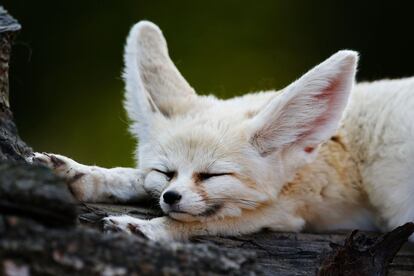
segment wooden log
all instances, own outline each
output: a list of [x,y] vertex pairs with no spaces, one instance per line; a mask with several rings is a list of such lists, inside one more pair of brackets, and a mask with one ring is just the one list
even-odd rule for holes
[[[240,251],[244,250],[255,253],[256,257],[255,261],[257,266],[264,275],[296,276],[301,275],[316,275],[324,261],[331,259],[330,254],[334,254],[341,244],[346,245],[350,231],[338,231],[330,233],[286,233],[264,232],[237,237],[198,237],[193,239],[192,243],[212,244],[220,248]],[[414,248],[413,244],[407,244],[399,251],[397,255],[393,258],[397,250],[409,236],[407,231],[400,232],[398,230],[385,239],[389,242],[382,243],[381,250],[376,251],[379,257],[380,253],[388,253],[390,258],[386,261],[393,260],[388,267],[389,275],[400,276],[414,275]],[[80,209],[80,221],[86,225],[99,229],[100,219],[108,215],[126,214],[141,218],[148,218],[159,215],[158,211],[146,206],[115,205],[107,204],[81,204]],[[365,251],[374,246],[374,240],[384,240],[384,235],[380,233],[368,232],[360,232],[358,236],[359,246]],[[375,268],[386,270],[388,263],[376,261]],[[365,263],[360,263],[353,267],[354,271],[362,271],[367,268]],[[343,258],[332,267],[339,268],[350,259]],[[332,244],[337,244],[336,248],[332,249]],[[352,254],[348,257],[360,257]],[[334,275],[347,275],[345,274],[330,274]],[[412,230],[410,225],[408,230]]]
[[323,262],[319,270],[318,276],[350,275],[348,276],[366,276],[375,275],[382,276],[387,274],[389,264],[401,247],[414,232],[414,223],[407,223],[386,234],[376,237],[372,237],[365,235],[356,236],[358,231],[353,231],[349,237],[345,241],[344,245],[335,244],[331,244],[334,250]]
[[105,235],[93,229],[77,228],[70,230],[52,228],[47,228],[34,222],[13,217],[5,219],[0,230],[0,275],[18,275],[11,272],[29,272],[25,275],[258,275],[262,274],[254,263],[254,253],[222,249],[215,246],[204,244],[190,244],[176,243],[162,244],[154,243],[138,237],[121,234]]
[[32,166],[27,164],[3,161],[0,165],[0,214],[7,215],[17,215],[37,220],[47,225],[61,227],[75,226],[77,221],[77,209],[75,201],[69,191],[64,181],[55,175],[47,168],[39,166]]

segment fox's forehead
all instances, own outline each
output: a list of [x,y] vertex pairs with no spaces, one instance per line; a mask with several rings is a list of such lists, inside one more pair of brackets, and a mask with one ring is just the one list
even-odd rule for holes
[[[203,97],[199,97],[199,101],[202,103],[200,106],[202,107],[195,110],[200,116],[205,116],[211,118],[215,118],[218,120],[226,120],[231,121],[236,120],[242,121],[247,119],[253,116],[266,106],[267,103],[272,99],[278,96],[280,93],[276,91],[268,91],[264,92],[258,92],[251,94],[246,94],[242,96],[232,98],[225,100],[220,100],[214,101],[210,104],[202,104],[204,101]],[[207,108],[203,108],[204,105]]]
[[244,150],[246,140],[244,136],[243,129],[236,127],[232,128],[227,124],[209,121],[202,124],[197,119],[196,122],[188,122],[181,121],[171,122],[171,125],[165,127],[165,129],[158,131],[146,145],[143,145],[145,154],[145,166],[155,166],[160,165],[172,170],[184,169],[202,172],[203,171],[217,170],[218,167],[223,170],[228,169],[236,169],[233,161],[238,160]]
[[275,94],[267,92],[262,94],[248,95],[227,100],[218,100],[210,97],[205,99],[201,99],[191,111],[181,116],[155,121],[152,126],[151,139],[143,146],[144,150],[140,155],[146,158],[140,162],[144,161],[146,166],[153,166],[158,165],[167,166],[171,169],[179,169],[176,167],[186,167],[194,170],[205,171],[211,169],[233,167],[243,161],[245,153],[249,151],[249,130],[247,126],[249,121]]
[[268,104],[271,100],[279,95],[281,91],[267,91],[265,92],[258,92],[253,94],[249,94],[224,100],[220,100],[212,96],[199,96],[190,110],[185,114],[177,118],[178,123],[181,124],[181,121],[197,124],[205,123],[211,125],[211,127],[230,127],[242,124],[253,117]]
[[233,155],[237,154],[241,149],[240,147],[243,140],[243,134],[242,130],[230,129],[223,125],[205,124],[203,125],[194,125],[188,128],[184,127],[177,131],[171,131],[166,135],[160,139],[158,141],[168,155],[175,158],[179,157],[193,163],[203,161],[201,160],[207,161],[219,159],[229,158]]

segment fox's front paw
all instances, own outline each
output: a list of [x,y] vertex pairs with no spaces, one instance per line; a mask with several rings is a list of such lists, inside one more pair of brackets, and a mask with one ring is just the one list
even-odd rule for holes
[[109,216],[103,219],[103,228],[104,232],[108,233],[119,232],[124,232],[130,234],[140,234],[139,227],[138,228],[139,221],[136,219],[126,215],[122,216]]
[[26,160],[30,163],[39,163],[44,165],[48,167],[54,171],[58,175],[66,179],[68,184],[68,187],[76,199],[80,201],[84,201],[86,192],[84,183],[82,181],[85,175],[84,171],[81,165],[77,163],[69,158],[60,155],[47,153],[38,153],[36,152]]
[[39,163],[44,165],[50,168],[60,175],[64,176],[69,173],[71,169],[72,169],[69,161],[66,157],[54,154],[46,153],[40,153],[36,152],[31,156],[26,159],[30,163]]
[[141,236],[154,241],[170,240],[171,238],[165,228],[163,224],[157,222],[156,219],[150,220],[146,220],[140,219],[125,215],[121,216],[109,216],[103,219],[103,228],[104,232],[108,233],[119,232]]

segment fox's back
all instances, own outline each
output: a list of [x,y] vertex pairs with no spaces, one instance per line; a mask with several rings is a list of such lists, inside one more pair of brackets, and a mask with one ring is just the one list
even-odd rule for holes
[[411,140],[413,143],[414,131],[414,77],[405,79],[391,80],[384,80],[368,83],[361,83],[356,85],[353,90],[346,110],[342,122],[342,130],[345,132],[352,149],[364,161],[368,161],[374,157],[383,154],[375,149],[387,143],[387,146],[400,145]]
[[345,137],[351,154],[359,166],[363,184],[372,204],[381,211],[381,219],[388,221],[388,225],[383,225],[389,227],[413,216],[411,209],[404,207],[414,201],[414,172],[412,168],[414,161],[414,77],[395,80],[383,80],[370,83],[361,83],[356,85],[352,91],[348,106],[344,114],[340,131]]

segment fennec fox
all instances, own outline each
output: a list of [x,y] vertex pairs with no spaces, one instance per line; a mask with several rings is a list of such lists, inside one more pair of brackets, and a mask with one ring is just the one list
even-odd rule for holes
[[345,50],[338,52],[281,91],[260,92],[225,100],[211,96],[199,96],[181,75],[169,57],[165,39],[157,26],[143,20],[132,27],[125,48],[125,107],[131,121],[131,132],[140,141],[136,153],[138,169],[122,168],[107,169],[79,164],[69,158],[58,155],[37,153],[31,158],[47,164],[59,174],[69,179],[69,187],[77,200],[90,202],[137,201],[150,196],[157,197],[166,216],[149,220],[143,220],[126,216],[113,216],[105,219],[106,228],[144,235],[153,240],[184,240],[196,235],[237,235],[255,232],[265,228],[277,231],[316,231],[353,228],[386,230],[414,219],[414,78],[379,81],[354,85],[358,56],[357,52]]

